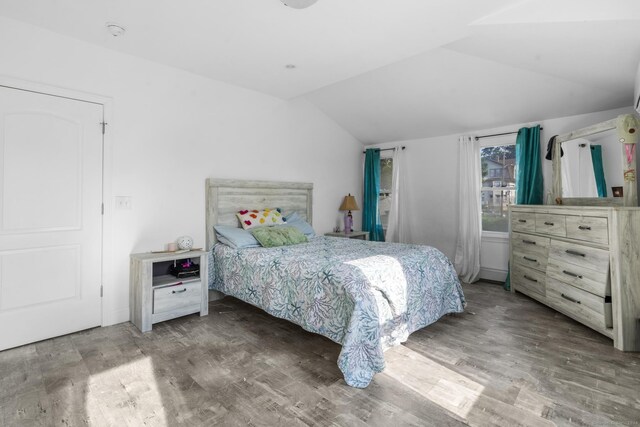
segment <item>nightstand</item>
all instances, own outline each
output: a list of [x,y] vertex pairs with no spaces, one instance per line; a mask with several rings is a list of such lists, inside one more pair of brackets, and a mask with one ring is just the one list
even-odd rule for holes
[[341,237],[354,239],[369,240],[369,232],[367,231],[353,231],[349,233],[346,233],[342,231],[343,232],[333,232],[325,233],[325,236],[337,237]]
[[[208,314],[208,294],[207,279],[208,275],[207,252],[200,250],[194,250],[182,253],[139,253],[130,255],[130,321],[143,332],[151,331],[153,324],[186,315],[199,312],[201,317]],[[169,274],[170,267],[188,259],[199,265],[199,274],[192,276],[179,278]]]

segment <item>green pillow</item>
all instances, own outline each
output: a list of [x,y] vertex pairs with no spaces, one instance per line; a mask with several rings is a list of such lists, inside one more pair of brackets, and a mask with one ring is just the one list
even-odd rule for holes
[[275,227],[256,227],[249,230],[258,242],[264,247],[273,247],[303,243],[308,241],[307,237],[295,227],[285,226],[277,226]]

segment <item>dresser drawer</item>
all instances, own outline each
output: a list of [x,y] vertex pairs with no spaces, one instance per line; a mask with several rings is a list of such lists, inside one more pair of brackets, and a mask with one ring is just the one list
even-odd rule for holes
[[608,328],[612,327],[612,318],[611,303],[604,298],[592,294],[583,290],[550,278],[549,277],[547,285],[547,300],[550,305],[562,312],[589,326],[599,328]]
[[544,273],[531,268],[516,264],[511,269],[510,282],[514,289],[535,298],[545,298],[545,286],[546,278]]
[[520,265],[530,267],[544,272],[546,270],[550,239],[546,237],[516,233],[512,233],[511,243],[513,258],[513,262]]
[[538,233],[548,234],[551,235],[565,237],[566,235],[566,230],[565,215],[545,214],[535,213],[535,231]]
[[551,239],[549,253],[549,257],[562,262],[573,264],[581,268],[594,270],[608,274],[609,268],[610,256],[609,251],[585,246],[575,243],[570,243],[557,240]]
[[535,214],[527,212],[511,212],[511,227],[512,231],[529,232],[535,232]]
[[153,314],[164,313],[174,310],[191,306],[199,307],[202,300],[202,286],[200,280],[188,283],[160,288],[153,290]]
[[566,237],[591,242],[605,244],[609,245],[608,226],[608,218],[592,217],[568,216],[566,218]]
[[583,290],[601,297],[610,296],[609,269],[599,270],[595,270],[582,267],[578,265],[569,263],[565,261],[550,257],[548,261],[547,270],[547,275],[551,278],[567,283]]

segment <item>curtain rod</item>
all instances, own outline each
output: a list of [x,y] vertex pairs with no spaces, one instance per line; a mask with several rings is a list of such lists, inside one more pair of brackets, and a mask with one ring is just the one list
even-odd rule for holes
[[[390,148],[382,149],[374,148],[374,150],[383,151],[388,151],[396,149],[394,148]],[[404,146],[402,146],[401,149],[404,150],[407,148]],[[367,152],[365,151],[363,151],[363,154]]]
[[[474,137],[476,141],[483,138],[493,137],[506,135],[515,134],[516,134],[520,131],[513,131],[515,132],[510,132],[493,134],[478,136]],[[543,130],[543,127],[540,127],[540,130]]]

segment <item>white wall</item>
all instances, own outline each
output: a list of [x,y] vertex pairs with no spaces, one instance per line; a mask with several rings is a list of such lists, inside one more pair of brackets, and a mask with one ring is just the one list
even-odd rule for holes
[[[165,244],[182,234],[192,235],[198,248],[205,244],[204,187],[205,177],[314,182],[314,226],[319,233],[330,231],[341,216],[337,210],[345,194],[352,192],[361,204],[362,173],[360,168],[362,145],[312,105],[304,101],[285,101],[105,49],[0,17],[0,76],[9,77],[102,95],[113,99],[109,126],[110,162],[110,192],[106,198],[109,229],[105,230],[111,247],[106,248],[104,316],[105,325],[128,320],[129,253],[163,249]],[[132,211],[113,210],[113,196],[132,196]],[[357,214],[356,227],[360,227],[360,218]]]
[[[399,145],[406,146],[409,204],[411,209],[410,224],[412,243],[424,244],[436,247],[451,259],[454,259],[457,234],[457,226],[459,213],[457,192],[458,184],[458,134],[445,136],[380,144],[374,145],[383,148]],[[474,135],[481,135],[517,131],[520,127],[534,125],[538,123],[544,128],[541,134],[541,148],[543,156],[543,174],[545,186],[545,196],[551,188],[552,180],[551,161],[545,160],[547,142],[551,136],[563,133],[613,118],[621,114],[632,113],[632,108],[625,108],[575,116],[552,119],[533,123],[522,123],[498,128],[478,130],[469,134]],[[508,240],[493,235],[483,237],[482,251],[481,255],[482,277],[494,280],[503,280],[506,275],[508,255]],[[495,138],[495,142],[504,142],[506,137],[515,141],[516,134],[511,136]]]

